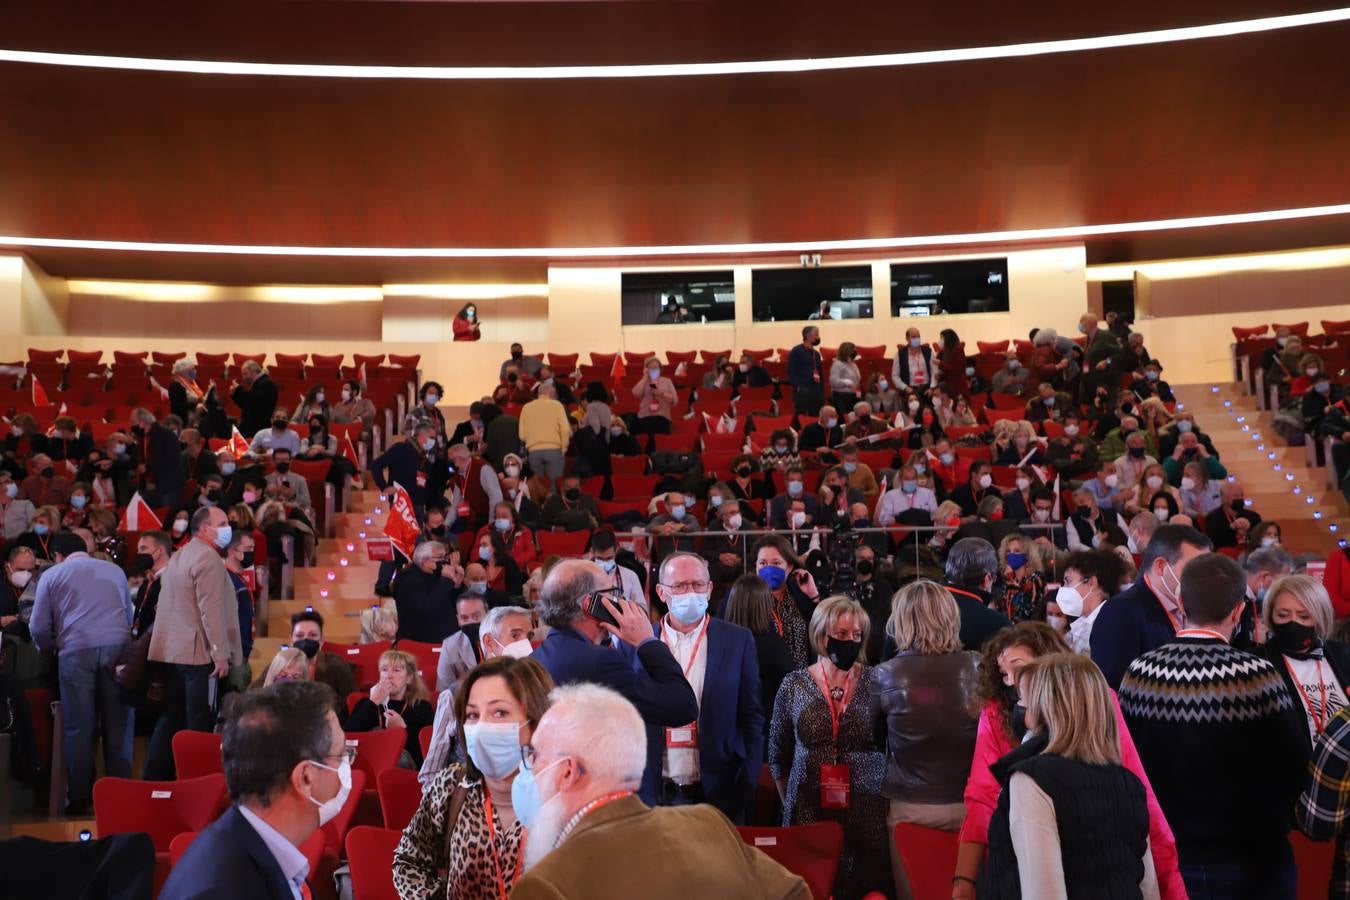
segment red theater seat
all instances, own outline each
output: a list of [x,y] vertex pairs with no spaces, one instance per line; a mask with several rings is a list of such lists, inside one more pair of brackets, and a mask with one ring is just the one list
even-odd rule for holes
[[1273,331],[1277,331],[1282,328],[1287,328],[1291,334],[1298,335],[1304,338],[1308,337],[1309,327],[1309,322],[1305,321],[1297,323],[1284,325],[1276,323],[1272,323],[1270,327]]
[[394,887],[392,876],[393,855],[401,836],[399,831],[368,826],[358,826],[347,835],[346,850],[349,862],[354,900],[398,900],[399,896]]
[[180,779],[194,778],[217,773],[223,774],[223,761],[221,756],[222,734],[185,730],[174,735],[171,744],[176,773]]
[[828,821],[799,826],[770,828],[741,826],[737,828],[744,842],[760,850],[792,872],[805,880],[815,900],[826,900],[830,897],[844,839],[843,828],[837,823]]
[[1264,335],[1268,331],[1269,325],[1260,325],[1262,326],[1248,327],[1233,326],[1231,330],[1234,335],[1236,340],[1240,341]]
[[959,833],[900,822],[895,828],[893,837],[904,865],[916,900],[928,898],[945,898],[951,895],[952,877],[955,872]]
[[385,828],[402,830],[406,827],[421,802],[422,790],[417,771],[392,767],[380,773],[376,780],[380,804]]
[[182,831],[201,831],[225,809],[227,801],[225,781],[221,773],[194,778],[163,782],[128,779],[106,776],[97,780],[92,788],[96,827],[99,837],[125,833],[144,832],[150,835],[158,854],[168,854],[171,840]]

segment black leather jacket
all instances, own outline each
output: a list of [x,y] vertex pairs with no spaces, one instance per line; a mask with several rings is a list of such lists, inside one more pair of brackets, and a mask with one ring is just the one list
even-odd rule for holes
[[927,655],[906,651],[875,668],[875,683],[881,709],[887,719],[887,768],[881,792],[890,799],[922,804],[961,803],[975,747],[978,717],[970,710],[978,693],[978,655],[964,651]]

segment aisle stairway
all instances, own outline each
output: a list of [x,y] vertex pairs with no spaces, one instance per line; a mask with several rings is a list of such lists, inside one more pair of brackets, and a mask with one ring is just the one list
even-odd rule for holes
[[1291,447],[1271,429],[1272,414],[1259,412],[1254,397],[1244,397],[1238,384],[1172,386],[1179,402],[1195,415],[1202,430],[1210,436],[1224,466],[1242,482],[1249,507],[1266,519],[1276,519],[1282,526],[1284,547],[1293,554],[1312,553],[1325,557],[1340,537],[1350,535],[1350,510],[1340,492],[1328,489],[1325,469],[1308,469],[1303,447]]

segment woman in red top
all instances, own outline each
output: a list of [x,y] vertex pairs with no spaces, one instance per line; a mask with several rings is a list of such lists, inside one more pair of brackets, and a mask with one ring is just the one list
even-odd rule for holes
[[472,303],[467,303],[454,318],[452,324],[454,341],[478,341],[481,337],[476,311],[476,305]]
[[493,507],[493,520],[480,528],[475,537],[475,543],[481,545],[490,532],[495,532],[501,536],[508,553],[518,566],[522,573],[530,571],[538,556],[532,531],[527,527],[519,523],[516,510],[512,503],[500,502]]
[[951,394],[965,397],[969,395],[970,385],[969,378],[974,368],[968,367],[963,344],[954,330],[945,329],[940,332],[942,348],[938,361],[942,380]]
[[1330,596],[1337,620],[1350,616],[1350,547],[1345,539],[1338,541],[1338,549],[1329,554],[1323,582]]

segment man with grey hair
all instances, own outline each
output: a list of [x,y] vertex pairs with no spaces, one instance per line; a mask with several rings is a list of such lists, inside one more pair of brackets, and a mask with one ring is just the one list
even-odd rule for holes
[[245,435],[252,435],[266,427],[272,414],[278,405],[278,385],[267,376],[260,364],[249,359],[241,367],[238,381],[233,383],[230,396],[242,412],[238,425],[240,432]]
[[570,442],[571,428],[565,409],[558,399],[555,385],[540,383],[536,398],[525,404],[519,414],[519,437],[526,449],[531,472],[548,480],[549,485],[552,489],[564,472],[564,454]]
[[[549,635],[531,657],[545,668],[557,685],[590,682],[611,687],[633,703],[647,724],[649,749],[641,794],[646,803],[655,804],[662,768],[665,728],[683,728],[699,716],[698,701],[678,662],[663,642],[655,637],[648,613],[642,606],[623,600],[621,594],[608,586],[608,579],[597,564],[588,560],[565,560],[557,564],[543,582],[539,607],[542,621],[551,628]],[[611,635],[618,639],[618,645],[611,644]]]
[[998,558],[994,546],[982,538],[971,537],[958,540],[949,550],[943,583],[955,598],[960,614],[960,640],[967,651],[979,652],[985,642],[1011,623],[1008,617],[990,607],[992,589],[997,580]]
[[641,896],[646,900],[686,900],[691,897],[787,898],[805,900],[811,895],[802,880],[741,839],[729,821],[706,804],[652,810],[633,794],[642,779],[643,761],[648,756],[642,716],[622,695],[597,684],[557,687],[524,755],[527,766],[517,784],[516,812],[527,829],[524,857],[525,872],[512,891],[513,900],[580,898],[603,900]]
[[398,614],[398,638],[438,644],[459,629],[456,604],[465,575],[463,568],[448,561],[448,550],[445,544],[435,541],[425,541],[414,548],[412,564],[400,572],[394,584],[393,595]]
[[1247,555],[1243,563],[1246,585],[1243,611],[1231,643],[1236,647],[1254,651],[1256,646],[1265,642],[1266,636],[1262,618],[1262,613],[1268,590],[1275,581],[1294,572],[1294,562],[1287,552],[1276,546],[1258,548]]
[[1127,548],[1131,554],[1141,555],[1145,552],[1154,533],[1161,524],[1157,516],[1147,510],[1143,510],[1135,514],[1130,521],[1126,530],[1127,538]]

